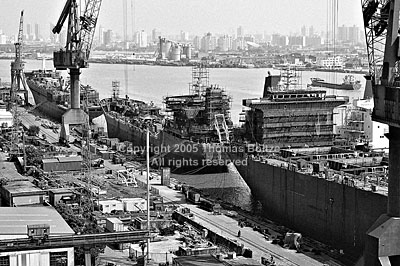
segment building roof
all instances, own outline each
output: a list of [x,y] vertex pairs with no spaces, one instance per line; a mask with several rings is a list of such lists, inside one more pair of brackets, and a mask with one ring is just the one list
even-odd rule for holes
[[77,161],[81,162],[82,161],[82,157],[80,156],[70,156],[68,157],[57,157],[57,158],[60,163],[65,162],[79,162]]
[[46,194],[46,192],[42,190],[37,187],[32,183],[30,181],[24,180],[20,180],[22,181],[13,181],[9,182],[5,185],[3,185],[3,189],[7,190],[9,192],[14,196],[16,196],[19,194]]
[[47,163],[58,163],[59,162],[58,159],[50,158],[46,159],[42,159],[42,163],[46,164]]
[[75,233],[64,220],[60,214],[52,207],[46,206],[41,206],[39,207],[2,207],[0,214],[0,239],[9,239],[16,238],[27,237],[27,225],[44,224],[50,225],[50,236],[59,235],[71,235]]
[[122,202],[118,200],[100,200],[99,203],[99,205],[110,204],[114,204],[112,203],[117,204],[122,204]]
[[49,189],[49,193],[50,192],[54,194],[66,194],[75,193],[74,189],[72,188],[58,188],[56,189]]
[[223,263],[214,257],[210,255],[206,255],[202,256],[181,256],[173,259],[177,262],[182,266],[197,266],[195,265],[204,266],[223,265]]
[[124,223],[119,219],[114,217],[110,217],[105,220],[111,221],[110,222],[115,224],[119,224]]

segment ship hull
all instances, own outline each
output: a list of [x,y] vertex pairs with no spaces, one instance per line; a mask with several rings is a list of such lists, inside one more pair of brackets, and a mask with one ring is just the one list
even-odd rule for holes
[[330,83],[316,80],[312,79],[311,84],[312,87],[319,87],[332,89],[343,90],[358,90],[361,88],[361,84],[360,83],[350,84],[342,84]]
[[248,158],[240,154],[230,154],[232,160],[246,160],[246,164],[236,165],[237,169],[251,190],[253,195],[262,203],[263,211],[265,216],[305,235],[337,248],[342,249],[359,257],[363,251],[367,231],[382,213],[386,213],[387,197],[383,195],[359,189],[349,184],[340,183],[293,171],[282,165],[275,165]]
[[[32,93],[35,103],[36,107],[35,108],[41,113],[57,121],[58,122],[62,122],[62,115],[69,109],[65,106],[57,103],[52,99],[52,95],[45,90],[41,88],[33,81],[28,79],[27,84]],[[89,112],[89,118],[91,122],[95,118],[103,114],[101,106],[89,106],[88,110]]]
[[[171,168],[171,172],[177,174],[195,174],[218,173],[227,172],[228,155],[217,148],[211,147],[206,147],[202,144],[180,139],[172,134],[162,130],[156,135],[151,133],[149,138],[150,146],[150,152],[152,156],[151,163],[155,166],[167,166]],[[104,113],[106,120],[108,133],[108,137],[113,138],[117,138],[121,141],[128,141],[132,142],[133,150],[142,151],[146,149],[146,129],[131,125],[123,120],[125,118],[117,118],[105,112]]]

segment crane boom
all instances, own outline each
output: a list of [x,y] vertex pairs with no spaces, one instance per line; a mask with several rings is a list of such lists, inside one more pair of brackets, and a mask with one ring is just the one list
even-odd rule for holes
[[373,84],[380,81],[381,72],[383,63],[384,51],[386,41],[387,29],[388,15],[390,4],[390,0],[361,0],[364,24],[364,28],[365,32],[369,65],[369,74],[371,77]]
[[21,82],[24,88],[24,99],[26,106],[28,103],[28,92],[24,74],[24,63],[21,58],[22,56],[23,31],[23,19],[24,11],[22,10],[20,14],[20,18],[18,32],[18,36],[16,42],[14,43],[15,49],[15,58],[13,62],[11,62],[11,89],[10,93],[11,103],[15,103],[17,95],[17,92],[21,92]]
[[53,29],[53,33],[60,33],[65,22],[68,18],[67,40],[65,50],[55,51],[53,55],[53,62],[56,69],[61,70],[69,69],[70,79],[70,84],[71,108],[63,116],[63,125],[61,130],[60,139],[63,142],[68,141],[69,137],[69,124],[85,124],[88,119],[88,115],[80,108],[80,82],[79,77],[81,68],[87,68],[89,56],[102,0],[86,0],[85,10],[81,16],[79,16],[77,0],[67,0],[56,25]]
[[16,53],[16,54],[15,58],[20,60],[21,58],[22,43],[23,39],[23,17],[24,11],[22,10],[21,12],[19,26],[18,37],[17,42],[13,45],[15,45]]
[[92,0],[86,2],[86,5],[84,15],[80,17],[81,23],[81,30],[80,39],[81,41],[79,49],[85,53],[85,57],[88,61],[90,53],[94,35],[96,25],[102,1],[103,0]]

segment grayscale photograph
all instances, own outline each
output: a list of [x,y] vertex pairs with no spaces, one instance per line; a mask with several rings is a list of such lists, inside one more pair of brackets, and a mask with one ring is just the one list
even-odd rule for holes
[[0,8],[0,266],[146,266],[400,266],[400,0],[146,0],[1,0]]

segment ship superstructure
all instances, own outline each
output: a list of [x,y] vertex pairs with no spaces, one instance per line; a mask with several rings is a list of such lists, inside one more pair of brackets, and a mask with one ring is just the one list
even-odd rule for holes
[[113,97],[100,101],[106,119],[109,137],[132,142],[134,146],[144,147],[146,143],[146,130],[149,126],[151,151],[162,151],[151,154],[158,157],[160,166],[168,166],[172,168],[172,172],[179,173],[193,174],[223,172],[227,170],[225,156],[221,147],[227,145],[230,141],[232,122],[230,118],[230,98],[224,89],[218,86],[208,84],[208,70],[203,66],[193,67],[192,80],[189,94],[183,95],[168,96],[164,98],[167,115],[162,115],[158,106],[133,99],[116,97],[115,92]]
[[346,103],[346,99],[327,95],[324,90],[303,89],[298,87],[293,79],[296,75],[294,70],[287,69],[278,78],[270,75],[266,77],[264,89],[264,97],[259,99],[247,99],[243,100],[243,105],[250,109],[246,113],[245,125],[246,138],[251,142],[256,142],[260,144],[267,144],[276,145],[280,147],[284,147],[321,146],[332,145],[335,136],[333,130],[334,125],[333,118],[333,109],[338,106]]
[[169,96],[164,98],[164,102],[166,106],[166,111],[172,113],[172,119],[166,121],[164,130],[182,138],[198,142],[226,143],[230,142],[230,136],[233,123],[230,118],[231,97],[226,93],[225,89],[215,85],[208,85],[208,71],[204,66],[200,65],[193,68],[193,80],[191,88],[191,94],[176,96]]

